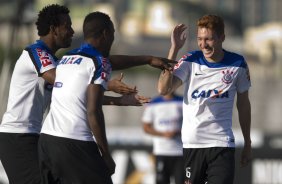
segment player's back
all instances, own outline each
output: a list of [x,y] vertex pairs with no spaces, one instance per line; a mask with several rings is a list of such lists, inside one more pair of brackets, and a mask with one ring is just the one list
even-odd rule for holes
[[103,66],[109,65],[108,60],[104,60],[99,55],[93,56],[86,55],[76,51],[75,54],[66,55],[60,60],[56,70],[56,79],[54,85],[52,96],[52,101],[50,111],[46,118],[43,126],[42,133],[52,134],[51,135],[69,138],[80,140],[89,141],[93,140],[93,136],[89,127],[87,120],[87,113],[86,106],[87,100],[86,98],[87,88],[93,81],[102,80],[103,75],[107,75]]

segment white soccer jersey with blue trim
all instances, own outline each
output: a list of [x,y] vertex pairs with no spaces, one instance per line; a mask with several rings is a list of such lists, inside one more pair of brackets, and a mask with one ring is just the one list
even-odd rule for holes
[[49,112],[44,122],[41,133],[43,133],[55,136],[85,141],[93,141],[93,135],[89,126],[87,118],[86,99],[88,84],[96,84],[101,85],[107,90],[107,81],[109,80],[111,72],[111,65],[108,59],[102,57],[100,53],[88,44],[84,44],[79,48],[71,51],[59,61],[56,71],[56,76],[52,96],[52,101]]
[[[151,123],[155,130],[160,132],[173,131],[181,131],[182,119],[182,104],[183,98],[175,95],[173,99],[165,99],[161,96],[152,99],[150,103],[146,105],[142,118],[142,122],[147,123]],[[173,138],[168,138],[157,136],[153,136],[153,152],[155,155],[168,156],[179,156],[183,154],[181,137],[180,135]]]
[[45,44],[40,39],[37,42],[25,48],[16,63],[11,79],[7,109],[3,116],[1,125],[0,126],[0,132],[15,133],[40,133],[44,113],[46,109],[50,102],[51,97],[52,85],[47,83],[40,75],[45,72],[56,67],[56,63],[57,59],[51,52]]
[[229,52],[224,50],[224,57],[222,61],[218,63],[211,63],[206,60],[201,51],[190,52],[182,58],[174,68],[174,75],[181,79],[184,85],[183,117],[182,136],[183,147],[188,148],[226,147],[235,147],[235,142],[232,130],[232,115],[234,99],[237,92],[242,93],[248,90],[251,85],[248,67],[243,57],[237,54]]

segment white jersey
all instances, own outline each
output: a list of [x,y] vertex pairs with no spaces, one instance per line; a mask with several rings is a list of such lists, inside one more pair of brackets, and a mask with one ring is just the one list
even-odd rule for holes
[[[162,132],[171,131],[181,131],[182,119],[182,104],[183,98],[179,96],[174,96],[173,99],[165,99],[161,96],[152,99],[150,103],[146,105],[142,118],[143,123],[151,123],[155,130]],[[168,156],[179,156],[183,154],[183,151],[181,137],[180,135],[173,138],[168,138],[157,136],[153,136],[153,152],[155,155]]]
[[55,57],[44,43],[43,41],[39,40],[37,42],[25,48],[16,63],[11,79],[7,109],[3,116],[1,125],[0,126],[0,132],[15,133],[40,133],[44,113],[46,109],[50,102],[51,97],[52,85],[49,84],[40,76],[45,72],[56,67],[57,58]]
[[59,61],[56,71],[56,79],[54,85],[52,96],[52,101],[49,112],[44,122],[41,133],[48,134],[54,136],[86,141],[94,141],[93,136],[87,118],[86,100],[87,88],[89,84],[96,84],[101,85],[107,90],[107,81],[109,80],[111,72],[111,66],[108,59],[102,57],[102,55],[89,44],[84,44],[79,48],[71,51]]
[[234,99],[237,92],[242,93],[248,90],[251,84],[248,67],[243,57],[237,54],[229,52],[224,50],[224,59],[219,63],[211,63],[205,60],[202,51],[196,51],[189,53],[182,58],[174,68],[174,75],[181,79],[185,86],[184,90],[183,113],[182,140],[184,148],[196,148],[219,147],[235,147],[235,142],[232,130],[232,115]]

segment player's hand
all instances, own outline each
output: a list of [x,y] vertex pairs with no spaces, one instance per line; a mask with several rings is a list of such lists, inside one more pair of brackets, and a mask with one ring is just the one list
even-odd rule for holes
[[172,71],[173,69],[173,64],[175,64],[178,62],[176,61],[164,58],[158,57],[156,57],[152,56],[152,58],[150,62],[150,65],[153,67],[158,68],[162,70],[166,69],[167,70]]
[[136,87],[130,87],[126,84],[122,82],[123,77],[124,77],[123,73],[121,73],[120,76],[113,79],[108,82],[108,90],[111,91],[121,94],[126,94],[137,93]]
[[180,24],[176,26],[175,27],[172,32],[171,37],[171,47],[172,47],[178,50],[182,48],[186,40],[187,36],[188,35],[184,32],[187,28],[187,26],[183,24]]
[[123,106],[141,106],[146,103],[149,103],[151,99],[151,98],[146,97],[138,95],[136,94],[138,93],[131,93],[133,94],[123,95],[121,96],[120,103]]
[[115,173],[115,169],[116,165],[111,155],[109,154],[105,154],[102,156],[109,170],[109,172],[111,175]]
[[251,162],[252,156],[251,149],[251,145],[245,145],[242,151],[241,156],[241,167],[245,167],[246,166]]

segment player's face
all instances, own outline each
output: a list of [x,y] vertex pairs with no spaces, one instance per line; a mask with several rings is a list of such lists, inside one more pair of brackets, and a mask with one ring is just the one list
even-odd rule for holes
[[66,48],[70,46],[72,41],[73,33],[74,35],[74,30],[72,28],[72,23],[69,15],[65,14],[64,14],[60,16],[60,17],[62,24],[60,26],[56,27],[56,44],[58,48]]
[[213,31],[209,29],[202,27],[198,27],[197,40],[198,45],[200,49],[203,53],[205,58],[209,61],[214,61],[216,62],[221,57],[222,51],[222,44],[224,40],[224,35],[220,36],[219,36]]

